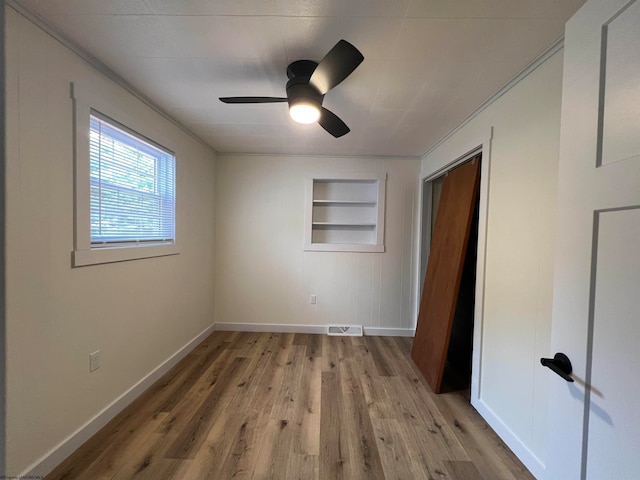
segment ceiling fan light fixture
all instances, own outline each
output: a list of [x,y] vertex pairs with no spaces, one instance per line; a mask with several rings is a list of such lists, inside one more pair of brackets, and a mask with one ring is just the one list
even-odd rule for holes
[[320,110],[317,105],[310,102],[299,102],[297,103],[291,104],[289,111],[291,118],[295,121],[302,124],[309,124],[314,123],[318,121],[320,117]]
[[355,70],[364,58],[355,46],[344,40],[340,40],[323,58],[319,63],[311,60],[297,60],[290,63],[287,67],[286,97],[220,97],[220,101],[230,104],[261,103],[275,103],[288,102],[290,116],[296,122],[303,124],[316,123],[335,138],[341,137],[350,131],[349,127],[335,114],[322,106],[325,94],[339,84]]

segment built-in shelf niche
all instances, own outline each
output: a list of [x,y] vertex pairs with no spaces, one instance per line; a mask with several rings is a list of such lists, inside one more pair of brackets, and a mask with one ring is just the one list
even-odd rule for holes
[[306,215],[305,250],[330,251],[384,252],[384,210],[386,175],[350,173],[308,175],[306,179]]

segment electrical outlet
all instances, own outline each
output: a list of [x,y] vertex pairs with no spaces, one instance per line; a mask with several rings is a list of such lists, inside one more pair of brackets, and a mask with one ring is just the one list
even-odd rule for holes
[[316,295],[312,294],[311,296],[310,294],[310,304],[316,304]]
[[101,352],[102,351],[98,350],[90,354],[90,372],[94,372],[96,370],[100,368],[101,364]]

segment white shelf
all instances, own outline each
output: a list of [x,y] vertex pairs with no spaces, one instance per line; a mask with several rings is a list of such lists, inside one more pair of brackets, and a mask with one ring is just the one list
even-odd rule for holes
[[351,222],[347,223],[335,222],[313,222],[312,225],[315,226],[333,226],[356,227],[370,227],[375,228],[377,224],[373,223],[361,223]]
[[313,202],[314,205],[354,205],[373,206],[377,205],[375,201],[366,201],[344,200],[324,200],[314,199]]
[[305,242],[305,250],[328,251],[384,252],[384,207],[386,175],[345,173],[333,175],[320,174],[306,176],[307,203]]

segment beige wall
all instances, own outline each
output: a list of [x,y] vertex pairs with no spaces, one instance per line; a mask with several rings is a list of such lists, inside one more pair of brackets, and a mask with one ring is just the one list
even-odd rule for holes
[[[106,78],[17,13],[7,7],[7,220],[6,224],[7,290],[7,475],[18,475],[26,470],[213,323],[214,247],[214,154]],[[177,235],[182,251],[181,255],[70,269],[73,234],[72,106],[69,93],[69,81],[86,86],[152,132],[158,142],[171,145],[177,155]],[[89,374],[88,355],[99,348],[102,353],[102,368]]]
[[539,366],[539,357],[549,356],[555,228],[557,174],[558,167],[562,70],[562,49],[553,55],[423,159],[421,168],[423,177],[442,167],[473,147],[474,139],[484,139],[493,127],[493,138],[491,142],[486,249],[484,308],[481,331],[482,346],[479,371],[480,381],[479,399],[476,406],[535,474],[544,470],[545,442],[547,438],[547,371]]
[[[239,324],[278,324],[304,326],[331,324],[357,324],[372,328],[403,329],[405,334],[414,328],[415,220],[420,159],[345,158],[300,156],[225,156],[218,157],[216,175],[216,322]],[[305,215],[304,195],[305,173],[336,173],[337,172],[387,173],[385,232],[385,253],[308,252],[303,251]],[[311,293],[317,295],[317,305],[308,304]]]

